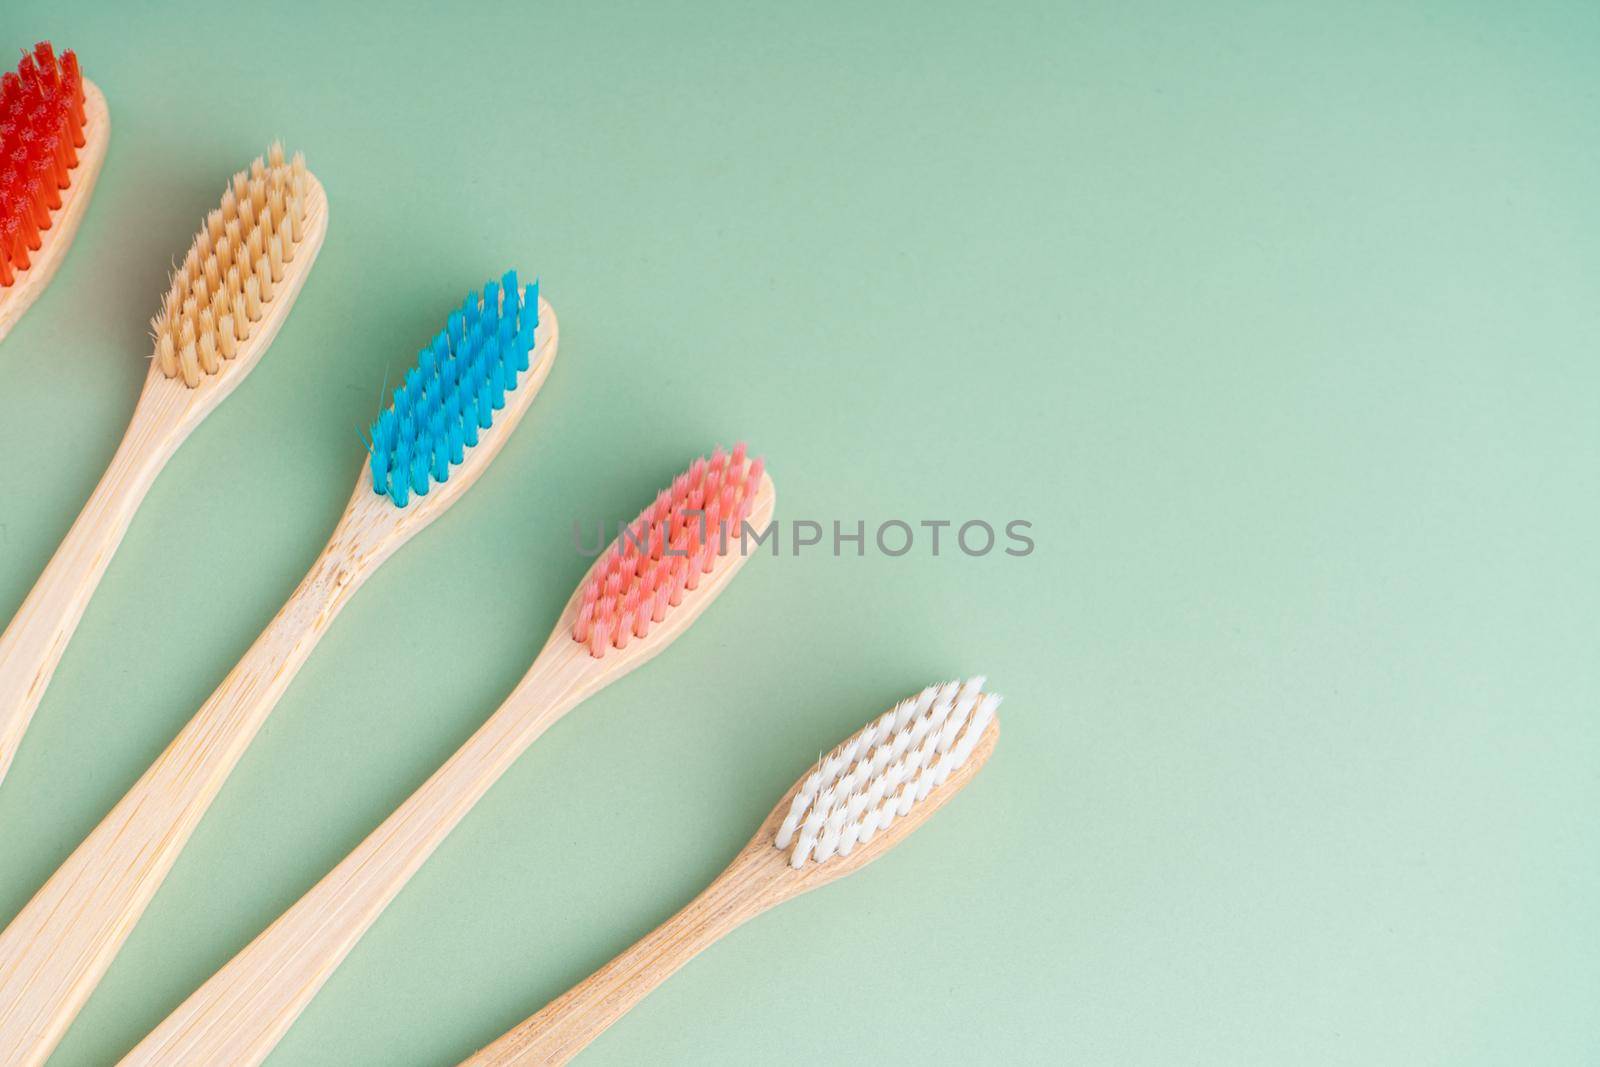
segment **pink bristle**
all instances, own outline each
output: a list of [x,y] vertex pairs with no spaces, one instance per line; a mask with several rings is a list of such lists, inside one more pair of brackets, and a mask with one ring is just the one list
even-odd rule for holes
[[635,521],[625,527],[595,565],[583,589],[572,636],[594,656],[603,656],[606,648],[625,649],[632,638],[644,639],[688,593],[698,588],[701,575],[713,572],[720,557],[736,542],[738,526],[751,512],[760,468],[748,462],[742,443],[731,453],[718,447],[709,458],[698,458],[648,505]]

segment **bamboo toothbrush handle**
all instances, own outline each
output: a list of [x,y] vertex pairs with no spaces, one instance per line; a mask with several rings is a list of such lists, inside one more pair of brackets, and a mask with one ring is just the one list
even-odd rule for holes
[[4,778],[28,724],[92,595],[142,500],[177,446],[168,406],[158,399],[139,403],[127,432],[102,479],[19,610],[0,637],[0,782]]
[[326,628],[361,581],[329,547],[282,610],[227,678],[167,749],[0,934],[0,1062],[10,1067],[38,1064],[48,1056],[112,960],[241,755]]
[[542,658],[505,703],[432,777],[321,881],[176,1009],[122,1061],[123,1066],[158,1064],[225,1064],[235,1067],[261,1063],[369,927],[473,805],[541,732],[577,702],[584,663],[565,653],[550,660]]
[[[589,977],[464,1062],[460,1067],[525,1067],[566,1063],[693,957],[738,926],[783,899],[773,875],[782,873],[783,865],[762,854],[752,845],[712,884],[684,908]],[[765,841],[765,852],[777,853]]]

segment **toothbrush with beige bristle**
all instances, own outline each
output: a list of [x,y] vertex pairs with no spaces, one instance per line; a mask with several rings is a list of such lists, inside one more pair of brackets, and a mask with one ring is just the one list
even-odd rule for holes
[[30,1067],[44,1061],[101,978],[232,771],[326,631],[355,593],[395,551],[439,517],[482,476],[530,407],[550,372],[557,351],[558,327],[550,306],[540,301],[536,282],[523,288],[512,271],[452,312],[374,424],[368,456],[343,516],[305,578],[241,660],[163,753],[0,934],[0,1065]]
[[748,920],[792,898],[854,872],[885,854],[965,786],[989,758],[998,737],[998,695],[985,694],[982,677],[928,688],[894,707],[829,753],[783,797],[748,844],[716,880],[686,907],[580,984],[464,1062],[463,1067],[529,1067],[567,1062],[690,959]]
[[218,208],[210,212],[173,279],[158,315],[153,319],[154,353],[144,387],[125,435],[101,481],[0,639],[0,781],[6,772],[61,657],[132,518],[165,464],[194,430],[254,369],[288,316],[324,241],[328,206],[322,189],[298,153],[288,162],[276,144],[267,155],[233,177]]
[[354,851],[175,1010],[128,1055],[123,1065],[250,1065],[263,1061],[331,974],[442,841],[529,745],[575,706],[653,658],[677,639],[726,587],[748,558],[744,528],[766,531],[775,507],[775,491],[760,459],[750,459],[742,446],[694,461],[601,555],[571,598],[529,671],[485,724]]

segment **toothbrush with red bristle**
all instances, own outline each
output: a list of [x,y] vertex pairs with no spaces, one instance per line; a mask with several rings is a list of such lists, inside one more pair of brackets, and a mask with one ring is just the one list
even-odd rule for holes
[[14,617],[0,635],[0,781],[4,777],[72,635],[142,501],[169,460],[199,424],[229,396],[260,361],[286,319],[311,271],[327,231],[328,208],[323,189],[297,152],[290,160],[276,143],[224,188],[219,206],[205,217],[152,322],[153,349],[143,388],[122,441],[100,481]]
[[[43,1063],[114,958],[238,762],[343,607],[389,557],[443,514],[483,475],[533,403],[552,367],[559,342],[554,311],[539,296],[537,283],[522,287],[513,270],[467,298],[428,345],[373,427],[368,456],[343,515],[307,575],[249,650],[169,746],[0,934],[0,1064],[11,1067]],[[192,353],[192,340],[179,351]]]
[[567,1062],[690,959],[748,920],[788,900],[854,872],[887,853],[965,786],[987,761],[998,739],[1000,696],[984,692],[984,677],[930,686],[887,711],[826,755],[784,795],[746,846],[713,883],[682,910],[588,978],[463,1063],[460,1067],[533,1067]]
[[124,1065],[181,1064],[257,1064],[264,1060],[349,951],[447,835],[532,742],[579,703],[660,653],[718,596],[746,561],[744,523],[763,531],[772,517],[776,495],[760,459],[748,459],[743,446],[697,461],[628,527],[596,562],[566,606],[533,666],[495,714],[423,785],[339,865],[183,1003],[123,1061]]
[[41,42],[23,56],[16,69],[0,75],[0,340],[44,290],[65,256],[86,211],[107,149],[110,125],[107,104],[101,91],[81,74],[75,53],[69,50],[57,56],[50,42]]

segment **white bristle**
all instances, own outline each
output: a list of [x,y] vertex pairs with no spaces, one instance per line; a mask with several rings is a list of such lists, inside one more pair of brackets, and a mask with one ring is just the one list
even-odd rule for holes
[[1002,700],[998,695],[982,693],[983,675],[962,682],[954,681],[926,688],[915,697],[902,701],[824,756],[804,780],[774,837],[775,848],[789,852],[790,867],[801,870],[808,861],[825,862],[833,856],[847,856],[923,801],[969,759]]

